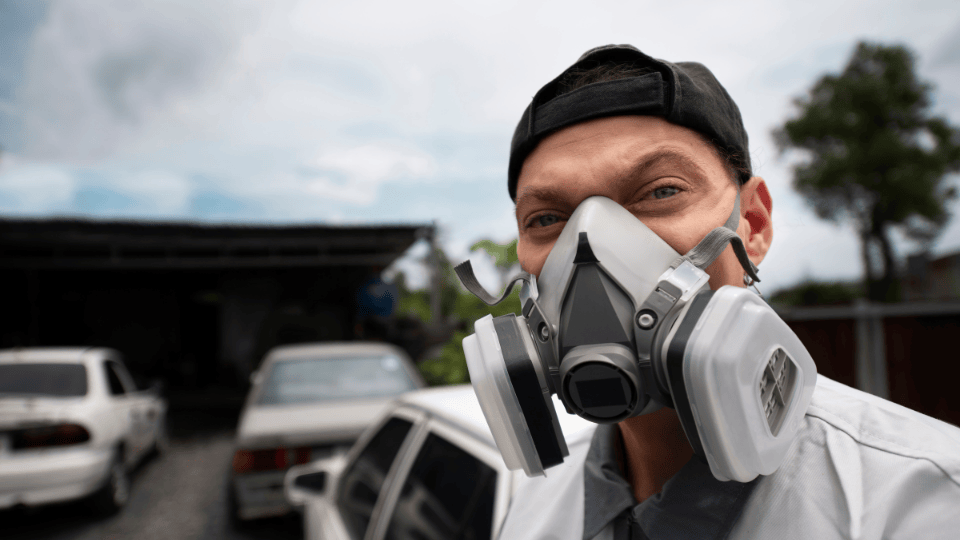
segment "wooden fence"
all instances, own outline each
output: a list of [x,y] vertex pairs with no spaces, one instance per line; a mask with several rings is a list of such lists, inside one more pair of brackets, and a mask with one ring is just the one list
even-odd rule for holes
[[773,306],[796,333],[814,358],[820,374],[955,425],[960,425],[960,302],[878,304],[861,301],[853,305],[793,308]]

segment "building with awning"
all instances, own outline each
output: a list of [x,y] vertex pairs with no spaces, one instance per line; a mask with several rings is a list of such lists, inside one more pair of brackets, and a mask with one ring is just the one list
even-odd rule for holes
[[132,371],[144,378],[160,378],[173,387],[200,388],[215,384],[243,385],[265,352],[275,345],[298,342],[352,340],[360,336],[364,314],[358,311],[358,293],[418,240],[433,241],[433,224],[375,225],[232,225],[161,222],[104,221],[68,219],[4,219],[0,221],[0,292],[4,308],[0,317],[0,347],[80,345],[111,346],[123,352]]

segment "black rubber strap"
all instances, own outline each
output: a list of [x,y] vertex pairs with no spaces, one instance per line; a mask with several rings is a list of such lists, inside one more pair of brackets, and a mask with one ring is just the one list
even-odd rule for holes
[[562,463],[563,457],[561,449],[558,443],[551,415],[546,404],[533,363],[534,359],[529,358],[517,325],[516,316],[512,314],[493,318],[494,328],[500,345],[510,381],[531,435],[543,469]]
[[758,268],[750,261],[743,241],[736,232],[740,219],[740,194],[738,189],[734,206],[725,224],[710,231],[697,245],[671,264],[671,268],[676,268],[683,260],[687,260],[699,268],[705,270],[725,250],[728,243],[731,245],[737,258],[745,272],[754,282],[760,282],[758,275]]
[[492,306],[501,302],[509,295],[517,281],[530,281],[530,274],[522,271],[511,279],[507,284],[505,289],[501,296],[498,298],[488,293],[478,281],[472,269],[471,262],[467,260],[453,268],[464,287],[486,304]]

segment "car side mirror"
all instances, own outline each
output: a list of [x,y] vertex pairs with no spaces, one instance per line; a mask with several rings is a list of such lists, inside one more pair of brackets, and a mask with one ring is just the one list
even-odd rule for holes
[[311,499],[323,496],[327,487],[328,472],[324,470],[318,470],[311,464],[291,467],[285,476],[284,483],[284,490],[287,501],[294,506],[302,506]]
[[326,471],[318,471],[320,472],[306,473],[296,476],[293,480],[294,487],[309,491],[316,493],[323,493],[325,487],[327,475]]

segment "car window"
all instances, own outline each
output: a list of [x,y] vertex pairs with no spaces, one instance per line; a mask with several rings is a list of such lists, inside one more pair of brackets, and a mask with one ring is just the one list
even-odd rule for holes
[[125,394],[125,388],[118,374],[114,362],[105,362],[105,366],[110,392],[113,395],[121,395]]
[[459,446],[438,435],[431,433],[425,441],[403,486],[388,527],[386,540],[468,540],[487,539],[491,538],[496,488],[496,471]]
[[121,383],[127,392],[136,392],[138,387],[135,383],[133,378],[125,366],[121,361],[112,361],[111,363],[121,381]]
[[340,486],[337,504],[344,523],[353,539],[358,540],[363,538],[382,487],[392,464],[404,440],[413,425],[410,421],[398,418],[391,418],[370,440],[350,466],[346,469]]
[[264,405],[304,403],[357,398],[392,396],[414,389],[416,385],[397,356],[387,354],[368,357],[331,357],[285,360],[274,362],[265,376],[258,403]]
[[79,397],[87,394],[87,375],[85,366],[81,364],[71,363],[0,364],[0,396],[8,395],[36,395],[60,397]]

